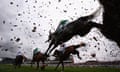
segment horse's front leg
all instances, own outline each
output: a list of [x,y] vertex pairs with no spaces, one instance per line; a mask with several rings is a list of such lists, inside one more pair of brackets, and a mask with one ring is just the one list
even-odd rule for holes
[[32,59],[31,63],[31,67],[33,67],[33,63],[34,61]]
[[48,51],[49,51],[53,44],[53,43],[52,41],[49,45],[49,46],[45,53],[47,55],[49,55]]
[[59,66],[61,62],[59,60],[59,62],[56,67],[55,70],[56,71]]
[[43,59],[42,62],[41,70],[44,70],[45,68],[45,63]]
[[49,55],[57,46],[57,44],[55,44],[51,49],[49,52]]
[[37,68],[36,68],[38,71],[39,67],[39,60],[37,63]]

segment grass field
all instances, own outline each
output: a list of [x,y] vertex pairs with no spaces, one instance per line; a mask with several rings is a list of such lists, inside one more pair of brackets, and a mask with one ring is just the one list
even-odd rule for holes
[[[61,70],[60,66],[57,71],[54,71],[55,66],[54,68],[54,66],[50,66],[46,67],[47,68],[43,71],[39,70],[41,69],[38,70],[37,71],[35,67],[31,68],[30,66],[22,66],[21,68],[13,69],[15,68],[11,65],[4,64],[0,64],[0,72],[60,72]],[[65,67],[65,71],[63,72],[120,72],[120,68],[116,68],[112,67],[114,68],[108,67]]]

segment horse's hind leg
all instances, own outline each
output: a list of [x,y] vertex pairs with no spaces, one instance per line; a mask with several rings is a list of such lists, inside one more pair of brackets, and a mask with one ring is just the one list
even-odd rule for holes
[[82,59],[79,54],[79,52],[75,50],[75,54],[77,54],[77,57],[81,60]]
[[15,62],[14,67],[16,70],[17,65]]
[[64,63],[65,62],[61,61],[62,67],[62,72],[64,72]]
[[33,63],[31,61],[31,67],[33,67]]
[[16,70],[16,64],[15,61],[13,65]]

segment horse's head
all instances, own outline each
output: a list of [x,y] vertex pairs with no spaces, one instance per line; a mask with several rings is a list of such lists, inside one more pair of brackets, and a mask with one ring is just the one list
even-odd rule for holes
[[27,59],[27,57],[23,55],[22,54],[23,60],[24,61],[28,60]]
[[48,40],[44,42],[48,42],[52,40],[54,34],[50,31],[52,30],[49,31]]

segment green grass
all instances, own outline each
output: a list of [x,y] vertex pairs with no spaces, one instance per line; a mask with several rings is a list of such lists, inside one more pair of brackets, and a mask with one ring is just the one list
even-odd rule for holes
[[[35,67],[30,68],[32,67],[28,66],[22,66],[21,68],[13,69],[15,68],[11,65],[4,64],[0,64],[0,72],[60,72],[61,68],[59,67],[57,71],[54,71],[55,66],[54,68],[54,66],[50,66],[46,67],[45,71],[41,71],[40,69],[38,70],[37,71]],[[114,68],[108,67],[65,67],[65,71],[63,72],[120,72],[120,68],[116,68],[112,67]]]

